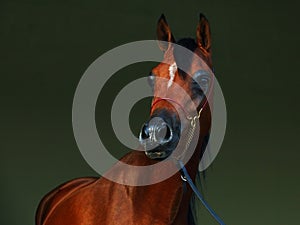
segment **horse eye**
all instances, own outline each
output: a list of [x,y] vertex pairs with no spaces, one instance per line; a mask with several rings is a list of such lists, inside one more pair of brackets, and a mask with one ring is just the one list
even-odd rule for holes
[[209,82],[208,78],[204,77],[200,79],[202,80],[199,81],[200,86],[203,87],[207,87]]
[[206,93],[208,90],[210,83],[210,78],[209,74],[205,71],[203,70],[199,70],[201,71],[197,71],[194,75],[193,78],[198,84],[203,92]]

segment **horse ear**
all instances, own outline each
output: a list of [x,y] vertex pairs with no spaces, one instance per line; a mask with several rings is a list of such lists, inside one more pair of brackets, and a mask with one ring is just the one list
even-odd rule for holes
[[200,17],[196,33],[197,31],[196,37],[197,35],[197,43],[200,48],[204,49],[209,53],[211,49],[211,35],[209,23],[206,17],[201,13],[200,12]]
[[[157,26],[157,39],[160,41],[172,42],[173,44],[175,41],[175,40],[171,32],[171,30],[167,23],[166,19],[163,13],[158,21]],[[159,48],[164,52],[168,50],[169,46],[169,44],[158,42]]]

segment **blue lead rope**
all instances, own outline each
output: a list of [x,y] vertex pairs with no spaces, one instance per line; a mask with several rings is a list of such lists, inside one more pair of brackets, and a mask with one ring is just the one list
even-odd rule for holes
[[225,224],[222,220],[214,211],[208,204],[204,199],[203,197],[197,188],[194,184],[185,167],[182,161],[180,159],[179,161],[180,167],[184,175],[185,180],[187,181],[194,192],[195,194],[205,207],[214,219],[221,225],[225,225]]

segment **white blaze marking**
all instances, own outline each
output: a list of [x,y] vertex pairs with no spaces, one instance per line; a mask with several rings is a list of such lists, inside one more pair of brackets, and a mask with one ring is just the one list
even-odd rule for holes
[[171,66],[170,64],[169,71],[170,80],[168,82],[167,88],[168,86],[168,88],[172,86],[175,76],[176,70],[177,72],[177,66],[175,61]]

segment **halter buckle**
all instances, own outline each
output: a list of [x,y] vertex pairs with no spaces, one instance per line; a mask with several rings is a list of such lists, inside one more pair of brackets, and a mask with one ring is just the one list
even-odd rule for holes
[[187,180],[185,176],[183,175],[181,175],[181,179],[185,182],[187,182]]

